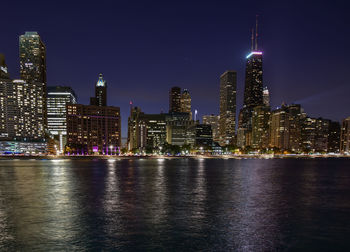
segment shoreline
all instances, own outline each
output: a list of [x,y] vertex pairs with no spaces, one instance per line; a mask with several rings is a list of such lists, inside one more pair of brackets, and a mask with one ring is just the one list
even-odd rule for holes
[[107,160],[111,159],[116,160],[127,160],[150,159],[305,159],[336,158],[350,158],[350,155],[332,155],[328,154],[322,155],[285,155],[279,154],[281,155],[227,155],[215,156],[197,155],[175,156],[122,156],[48,156],[12,156],[0,156],[0,160],[43,160]]

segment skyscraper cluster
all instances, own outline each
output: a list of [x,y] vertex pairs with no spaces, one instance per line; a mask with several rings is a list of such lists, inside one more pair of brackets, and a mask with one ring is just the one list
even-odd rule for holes
[[121,135],[120,130],[120,108],[107,106],[107,85],[101,73],[95,86],[95,97],[91,98],[91,105],[85,105],[77,104],[77,97],[73,89],[67,86],[47,86],[46,69],[46,51],[45,46],[37,32],[27,32],[19,37],[19,47],[20,79],[10,79],[4,55],[0,54],[0,154],[61,154],[65,152],[71,154],[114,154],[119,153]]
[[[299,104],[284,104],[273,110],[270,106],[270,91],[263,81],[263,52],[258,46],[258,23],[252,31],[251,51],[246,57],[243,106],[237,115],[237,72],[233,70],[225,71],[220,77],[220,103],[218,115],[204,115],[202,125],[197,118],[197,110],[192,111],[192,100],[189,90],[176,86],[169,89],[169,113],[147,114],[130,102],[130,114],[128,121],[127,150],[134,152],[164,152],[171,151],[177,154],[180,150],[187,152],[192,150],[209,151],[220,154],[224,149],[234,149],[247,152],[266,152],[271,151],[285,153],[338,153],[350,153],[350,118],[345,119],[342,124],[322,118],[313,118],[308,116]],[[77,96],[72,88],[64,85],[47,86],[46,67],[46,47],[37,32],[25,32],[19,39],[19,55],[20,79],[11,79],[5,60],[5,56],[0,53],[0,154],[36,154],[101,155],[113,155],[121,153],[121,120],[119,107],[107,106],[107,82],[102,74],[99,75],[95,84],[94,96],[90,98],[90,105],[78,104]]]

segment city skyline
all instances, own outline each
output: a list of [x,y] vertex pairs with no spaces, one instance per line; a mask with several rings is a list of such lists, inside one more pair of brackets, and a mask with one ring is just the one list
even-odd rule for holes
[[[322,4],[315,13],[310,12],[312,6],[306,3],[298,16],[294,11],[301,4],[276,4],[275,9],[285,10],[286,7],[293,7],[282,16],[267,9],[272,3],[263,5],[256,2],[253,8],[242,3],[238,6],[239,14],[230,18],[214,18],[218,10],[226,12],[223,8],[217,5],[211,10],[212,4],[205,3],[197,8],[205,13],[198,16],[199,22],[192,19],[188,13],[195,8],[193,4],[186,5],[186,9],[181,3],[176,7],[184,21],[178,23],[175,15],[166,4],[159,4],[152,7],[142,6],[156,17],[143,16],[146,28],[144,33],[135,25],[140,24],[137,20],[133,23],[123,15],[121,25],[116,28],[118,32],[108,31],[115,20],[116,15],[101,20],[89,30],[84,29],[74,34],[73,29],[85,24],[73,18],[73,13],[79,6],[73,4],[66,14],[73,27],[68,30],[68,21],[63,21],[53,30],[33,15],[31,19],[20,10],[19,20],[5,29],[2,51],[5,55],[10,77],[14,79],[19,77],[18,56],[18,37],[26,31],[36,30],[47,47],[47,86],[64,85],[72,87],[78,95],[80,104],[88,104],[96,76],[101,72],[109,84],[109,105],[121,107],[122,125],[122,137],[126,136],[127,121],[130,100],[147,113],[157,113],[168,110],[168,90],[173,86],[181,86],[190,90],[192,101],[192,110],[197,109],[199,119],[205,114],[219,114],[219,77],[225,70],[237,70],[237,110],[242,107],[244,80],[245,57],[250,50],[250,29],[255,25],[255,14],[259,14],[260,40],[264,54],[264,86],[268,86],[271,96],[271,107],[274,108],[282,103],[300,103],[310,116],[327,118],[339,121],[349,116],[346,109],[349,105],[345,95],[349,88],[344,75],[347,55],[346,45],[349,39],[346,34],[341,41],[320,35],[325,34],[335,35],[332,27],[340,28],[346,25],[345,14],[340,9],[335,20],[329,18],[331,14],[321,17],[326,11],[336,9]],[[169,12],[169,17],[162,26],[169,25],[169,31],[162,30],[160,24],[154,23],[159,17],[161,9]],[[128,28],[137,28],[133,30],[141,36],[139,40],[128,45],[135,35],[127,38]],[[93,6],[88,5],[80,15],[81,19],[90,22],[87,16],[93,11]],[[120,5],[118,10],[142,12],[137,7],[129,5]],[[333,66],[328,64],[328,60],[344,62]],[[231,31],[227,36],[219,37],[228,27]],[[97,7],[108,14],[107,6],[102,5]],[[55,17],[49,17],[48,24],[56,22]],[[135,71],[140,72],[134,78],[130,78],[130,74]],[[161,39],[165,35],[169,35],[171,31],[176,33],[165,38]],[[301,23],[306,23],[306,27],[296,26]],[[36,12],[33,7],[28,6],[28,10]],[[113,44],[107,38],[116,39]],[[55,13],[50,8],[47,13]],[[183,30],[185,23],[189,28]],[[15,8],[9,4],[8,9]],[[292,24],[293,17],[297,23]],[[321,71],[327,74],[320,76]]]

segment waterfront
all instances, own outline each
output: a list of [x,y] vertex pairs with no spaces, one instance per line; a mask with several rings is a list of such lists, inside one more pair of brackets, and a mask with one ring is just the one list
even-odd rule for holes
[[0,250],[33,250],[37,251],[58,250],[211,250],[261,251],[306,249],[311,250],[349,250],[350,224],[350,159],[331,158],[325,159],[240,159],[161,159],[83,160],[0,160]]

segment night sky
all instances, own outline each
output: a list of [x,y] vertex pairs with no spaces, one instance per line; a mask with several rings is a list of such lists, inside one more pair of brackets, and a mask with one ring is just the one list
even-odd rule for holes
[[276,107],[282,103],[300,103],[309,116],[341,120],[350,115],[350,85],[349,81],[350,67],[350,23],[346,1],[278,1],[112,1],[95,1],[91,3],[87,1],[6,1],[1,6],[1,30],[0,53],[5,54],[7,64],[12,78],[19,78],[18,36],[27,31],[38,31],[47,48],[47,73],[48,85],[69,85],[77,92],[79,103],[88,104],[90,96],[94,95],[94,86],[99,73],[103,73],[108,83],[108,104],[121,107],[122,123],[122,136],[126,137],[130,99],[146,113],[168,112],[168,91],[174,85],[189,89],[192,97],[192,108],[199,111],[200,119],[203,114],[219,113],[219,76],[226,70],[238,70],[237,111],[241,108],[243,96],[245,57],[250,49],[250,29],[255,25],[255,15],[259,14],[259,46],[264,52],[264,83],[270,90],[272,107]]

